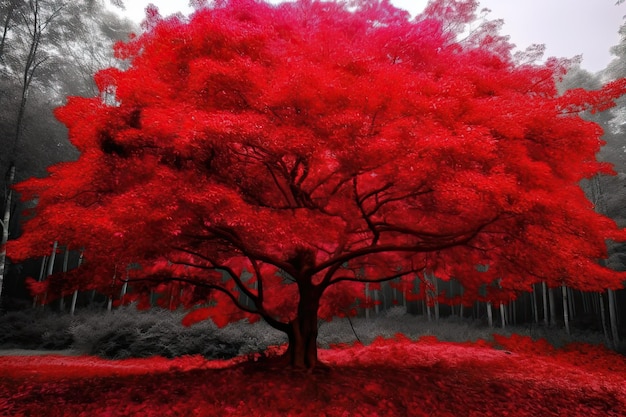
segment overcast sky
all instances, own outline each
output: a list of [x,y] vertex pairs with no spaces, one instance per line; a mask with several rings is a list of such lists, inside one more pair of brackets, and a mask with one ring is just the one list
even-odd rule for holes
[[[611,59],[609,48],[619,42],[618,30],[626,13],[626,1],[617,7],[614,0],[480,0],[481,8],[491,9],[491,19],[504,19],[505,23],[503,34],[511,36],[511,40],[520,49],[525,49],[529,44],[542,43],[547,46],[547,56],[570,57],[583,54],[583,68],[593,72],[603,69]],[[143,19],[145,6],[151,2],[159,8],[161,15],[165,16],[180,11],[187,15],[192,9],[185,7],[187,0],[126,0],[126,9],[123,14],[138,22]],[[391,0],[398,6],[406,9],[415,14],[423,9],[428,0]]]

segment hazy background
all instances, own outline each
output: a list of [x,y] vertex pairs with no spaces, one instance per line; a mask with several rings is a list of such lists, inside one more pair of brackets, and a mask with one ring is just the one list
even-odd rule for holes
[[[503,33],[511,36],[512,40],[521,50],[534,43],[542,43],[546,45],[546,56],[571,57],[582,54],[583,60],[582,67],[592,72],[596,72],[604,68],[611,59],[609,48],[619,43],[618,29],[623,22],[626,14],[626,2],[616,6],[616,0],[482,0],[479,7],[491,9],[491,19],[503,19],[505,23]],[[117,10],[123,15],[138,23],[143,19],[145,7],[150,3],[156,5],[163,17],[180,11],[187,16],[193,9],[186,6],[187,2],[183,0],[126,0],[126,10]],[[410,11],[413,14],[419,13],[427,4],[427,0],[392,0],[392,4]]]

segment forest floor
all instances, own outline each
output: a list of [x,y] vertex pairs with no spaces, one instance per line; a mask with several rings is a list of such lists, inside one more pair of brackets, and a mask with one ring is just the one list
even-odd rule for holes
[[412,341],[400,335],[392,339],[377,339],[371,345],[345,344],[321,350],[319,356],[324,365],[311,373],[282,367],[272,357],[285,350],[285,346],[271,347],[265,354],[224,360],[207,360],[197,355],[170,359],[158,357],[143,359],[107,360],[90,356],[0,356],[0,416],[65,416],[113,417],[120,416],[469,416],[626,416],[626,358],[603,347],[577,343],[557,350],[544,341],[520,336],[497,336],[494,342],[443,343],[431,336]]

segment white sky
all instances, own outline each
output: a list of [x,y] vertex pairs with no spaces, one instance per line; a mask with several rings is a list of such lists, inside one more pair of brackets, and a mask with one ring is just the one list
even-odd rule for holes
[[[616,7],[616,0],[480,0],[480,8],[491,9],[491,19],[504,19],[505,23],[502,33],[509,36],[519,49],[525,49],[529,44],[542,43],[547,47],[546,56],[568,57],[583,54],[582,67],[593,72],[603,69],[611,59],[609,48],[619,42],[618,30],[626,14],[626,2]],[[188,0],[125,0],[126,10],[122,14],[137,22],[143,19],[145,7],[150,3],[156,4],[162,16],[166,16],[179,11],[187,14],[193,10],[187,6]],[[415,14],[422,11],[428,0],[391,0],[395,5],[406,9]]]

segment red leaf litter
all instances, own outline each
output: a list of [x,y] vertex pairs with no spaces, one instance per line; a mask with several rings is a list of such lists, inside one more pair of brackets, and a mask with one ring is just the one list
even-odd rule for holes
[[544,341],[533,341],[526,336],[496,337],[493,344],[482,341],[474,343],[447,343],[428,336],[414,342],[400,335],[391,340],[379,339],[370,345],[340,345],[320,352],[320,360],[324,365],[311,373],[285,368],[274,358],[285,350],[284,346],[271,348],[262,355],[223,361],[207,360],[197,356],[172,359],[156,358],[113,361],[86,356],[74,357],[50,355],[46,356],[0,357],[0,416],[32,417],[84,416],[89,417],[140,416],[473,416],[626,416],[626,357],[600,347],[577,343],[556,351]]

